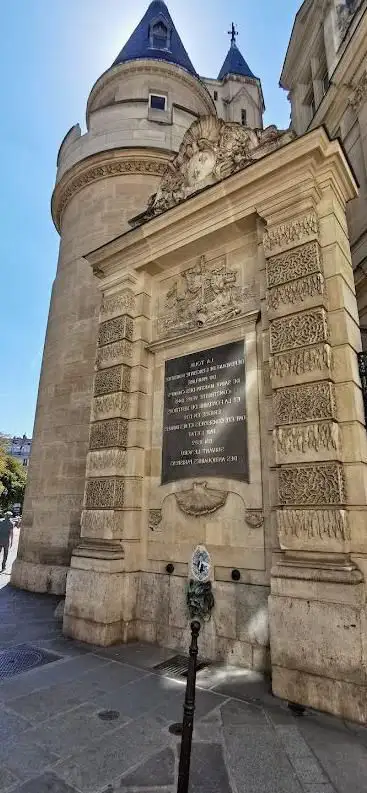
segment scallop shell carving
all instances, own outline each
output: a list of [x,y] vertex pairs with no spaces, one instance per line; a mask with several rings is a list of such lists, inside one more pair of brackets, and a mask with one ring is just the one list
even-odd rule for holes
[[227,500],[228,492],[208,488],[208,482],[195,482],[191,489],[175,493],[175,497],[179,508],[184,514],[198,517],[204,515],[212,513],[224,506]]

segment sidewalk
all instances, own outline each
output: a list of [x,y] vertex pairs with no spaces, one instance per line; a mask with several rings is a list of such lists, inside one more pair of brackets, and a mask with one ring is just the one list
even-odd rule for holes
[[[0,590],[0,651],[22,644],[48,651],[50,663],[5,679],[0,652],[0,793],[134,793],[175,793],[180,740],[169,733],[168,725],[181,720],[185,682],[168,678],[153,668],[174,653],[160,648],[139,644],[102,649],[72,642],[62,637],[60,624],[52,617],[58,598],[22,593],[11,588],[6,577],[0,576],[3,586]],[[271,696],[267,684],[258,676],[239,669],[211,667],[198,673],[197,709],[192,762],[190,793],[350,793],[367,793],[367,730],[311,711],[297,718],[280,702]]]

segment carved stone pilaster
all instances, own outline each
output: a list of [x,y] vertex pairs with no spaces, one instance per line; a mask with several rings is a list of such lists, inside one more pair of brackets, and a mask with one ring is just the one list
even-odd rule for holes
[[310,548],[314,539],[316,546],[327,546],[328,530],[333,538],[337,537],[339,544],[347,539],[343,510],[330,508],[346,502],[343,466],[339,463],[340,447],[340,434],[337,418],[334,386],[330,379],[332,375],[332,356],[329,339],[326,290],[318,235],[319,225],[315,212],[265,230],[264,247],[266,259],[267,299],[270,339],[270,378],[273,389],[275,459],[278,466],[278,493],[279,505],[290,508],[277,511],[277,523],[281,547],[290,547],[295,550]]

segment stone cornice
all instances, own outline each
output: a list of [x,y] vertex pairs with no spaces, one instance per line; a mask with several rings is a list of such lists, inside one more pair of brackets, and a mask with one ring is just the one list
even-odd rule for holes
[[87,109],[87,124],[89,119],[90,113],[94,110],[93,106],[97,98],[107,85],[111,85],[115,80],[116,84],[122,77],[134,75],[145,75],[150,74],[164,76],[171,75],[175,80],[184,84],[192,93],[193,89],[200,97],[203,103],[207,113],[216,115],[216,109],[215,104],[206,86],[199,77],[195,77],[181,68],[163,61],[157,61],[153,60],[135,60],[120,64],[106,71],[97,81],[92,89],[88,100]]
[[[293,205],[300,205],[300,179],[302,174],[303,205],[308,200],[305,211],[308,215],[312,205],[319,200],[320,184],[325,185],[332,179],[344,201],[357,197],[357,187],[344,155],[337,141],[330,141],[322,127],[299,138],[240,171],[200,192],[146,223],[125,233],[105,245],[85,256],[94,271],[98,269],[99,277],[113,285],[128,271],[142,269],[154,260],[154,265],[163,271],[171,265],[171,253],[217,230],[257,213],[269,223],[282,223],[282,212]],[[279,191],[279,179],[283,187]],[[264,179],[267,185],[264,193]]]
[[144,174],[162,177],[171,158],[170,154],[161,152],[154,155],[147,151],[116,149],[90,156],[68,171],[56,185],[53,193],[51,205],[52,218],[58,231],[60,232],[61,223],[63,211],[72,197],[86,186],[98,180],[125,174]]

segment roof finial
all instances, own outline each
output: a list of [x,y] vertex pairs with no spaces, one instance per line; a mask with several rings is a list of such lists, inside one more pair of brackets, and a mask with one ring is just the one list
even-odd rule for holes
[[238,35],[238,29],[237,31],[235,25],[232,21],[231,30],[227,32],[229,33],[227,34],[231,36],[231,45],[232,47],[236,46],[236,38]]

